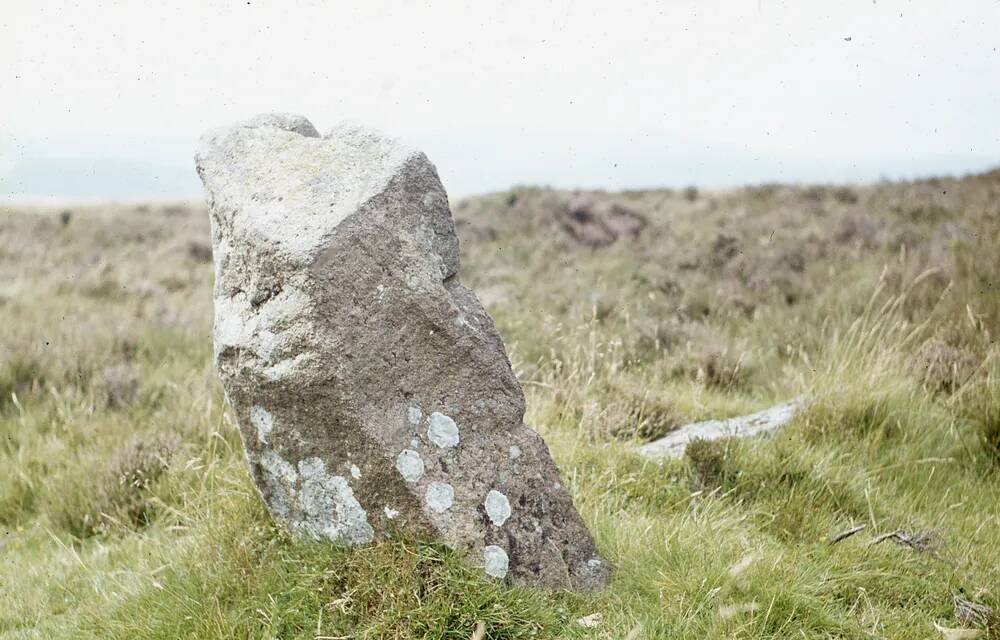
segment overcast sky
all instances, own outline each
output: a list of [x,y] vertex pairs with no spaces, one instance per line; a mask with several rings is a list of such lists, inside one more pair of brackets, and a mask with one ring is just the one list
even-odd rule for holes
[[303,113],[322,131],[344,119],[370,124],[426,150],[453,196],[502,189],[516,183],[612,189],[643,186],[730,185],[766,181],[846,181],[979,171],[1000,162],[1000,2],[889,2],[666,1],[660,2],[326,2],[280,1],[88,2],[0,0],[0,193],[36,196],[139,197],[201,194],[190,160],[198,135],[209,128],[273,110]]

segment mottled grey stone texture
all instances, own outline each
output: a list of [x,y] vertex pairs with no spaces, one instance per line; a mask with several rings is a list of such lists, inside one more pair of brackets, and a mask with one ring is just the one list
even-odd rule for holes
[[543,440],[523,423],[524,399],[495,326],[475,295],[458,281],[459,248],[446,194],[433,165],[423,154],[372,131],[342,126],[321,137],[307,119],[291,115],[265,115],[203,137],[195,160],[210,202],[216,282],[214,343],[217,370],[238,420],[253,476],[274,518],[305,534],[358,545],[397,530],[430,536],[464,552],[490,576],[554,588],[598,589],[606,583],[609,571],[571,500]]

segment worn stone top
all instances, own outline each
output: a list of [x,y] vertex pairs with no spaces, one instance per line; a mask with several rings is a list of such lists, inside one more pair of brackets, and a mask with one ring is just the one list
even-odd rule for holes
[[[341,222],[368,200],[384,191],[393,177],[407,170],[407,163],[427,162],[422,153],[396,140],[357,126],[339,125],[322,137],[307,119],[291,114],[264,114],[235,126],[212,131],[201,138],[196,158],[199,173],[217,209],[230,212],[231,232],[242,235],[255,234],[264,242],[271,243],[290,260],[303,264],[313,260]],[[458,268],[457,243],[454,251],[446,257]]]

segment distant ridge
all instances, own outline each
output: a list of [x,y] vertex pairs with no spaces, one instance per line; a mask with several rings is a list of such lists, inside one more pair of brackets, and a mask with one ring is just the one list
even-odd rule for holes
[[0,197],[7,200],[26,201],[46,201],[56,199],[132,199],[167,198],[180,199],[201,197],[202,190],[192,167],[141,161],[110,158],[27,158],[12,165],[6,172],[0,173]]

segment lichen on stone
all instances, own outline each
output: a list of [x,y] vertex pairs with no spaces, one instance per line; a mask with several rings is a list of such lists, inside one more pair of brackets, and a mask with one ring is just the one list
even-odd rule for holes
[[510,516],[512,512],[511,506],[507,496],[500,492],[492,489],[487,495],[484,504],[487,514],[491,521],[496,526],[502,526]]
[[418,482],[424,473],[424,463],[419,453],[411,449],[405,449],[397,456],[395,465],[397,470],[407,482]]
[[407,411],[407,417],[409,424],[415,426],[419,425],[422,418],[422,412],[419,406],[410,406]]
[[492,577],[499,578],[504,578],[508,572],[509,560],[507,553],[501,547],[494,545],[487,545],[484,550],[484,556],[485,564],[484,569],[486,574]]
[[296,483],[298,479],[298,475],[294,467],[273,450],[267,450],[260,457],[259,464],[263,471],[263,481],[265,494],[270,496],[269,505],[274,513],[282,517],[288,518],[292,507],[292,503],[296,490]]
[[440,482],[432,482],[428,487],[425,497],[425,501],[428,507],[432,512],[441,513],[449,509],[454,504],[454,490],[451,484]]
[[439,412],[433,412],[428,419],[428,438],[439,447],[444,448],[456,447],[459,442],[459,430],[457,425],[452,418]]
[[274,423],[272,414],[258,404],[251,408],[250,415],[251,424],[256,428],[258,441],[262,444],[268,444],[267,438],[273,428]]
[[324,537],[336,541],[343,541],[352,544],[363,544],[372,541],[374,532],[367,518],[367,514],[355,497],[346,477],[328,474],[324,462],[318,456],[299,461],[298,467],[301,484],[297,498],[297,503],[302,517],[296,524],[297,528],[316,537]]

